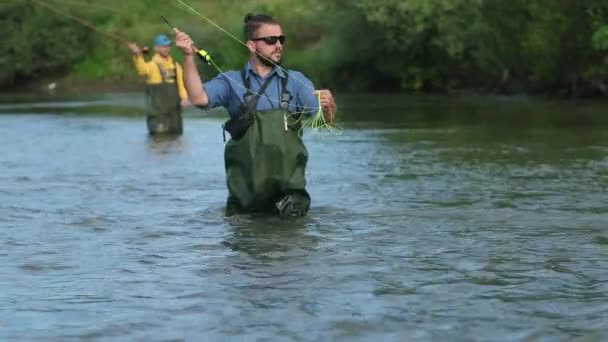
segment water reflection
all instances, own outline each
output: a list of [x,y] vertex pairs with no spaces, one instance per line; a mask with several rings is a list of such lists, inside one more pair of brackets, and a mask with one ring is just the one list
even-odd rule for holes
[[235,252],[242,252],[254,257],[264,258],[265,257],[271,257],[277,253],[287,255],[295,249],[311,249],[316,240],[305,235],[306,229],[313,223],[313,219],[309,217],[294,219],[283,219],[262,215],[238,215],[238,216],[227,218],[229,224],[228,235],[223,244]]
[[146,141],[148,149],[155,154],[163,155],[177,152],[181,152],[187,150],[190,146],[188,139],[182,135],[166,134],[159,135],[146,135]]

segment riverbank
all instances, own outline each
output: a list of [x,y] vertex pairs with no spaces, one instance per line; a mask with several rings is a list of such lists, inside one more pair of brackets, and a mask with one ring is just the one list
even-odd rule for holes
[[0,96],[20,94],[40,95],[61,93],[62,94],[80,94],[87,95],[99,93],[118,92],[131,92],[142,91],[144,87],[144,83],[136,80],[105,80],[83,79],[76,79],[68,77],[55,77],[53,78],[46,78],[27,83],[11,89],[0,89]]
[[[65,97],[90,97],[98,94],[119,93],[144,93],[144,82],[137,79],[107,80],[78,78],[67,76],[41,79],[12,89],[0,89],[0,103],[29,101],[33,99]],[[407,97],[416,96],[433,98],[450,97],[458,97],[472,99],[506,99],[517,100],[526,99],[543,101],[547,100],[551,101],[582,102],[590,101],[594,103],[608,101],[608,97],[600,96],[593,96],[579,97],[555,93],[508,93],[478,89],[456,89],[449,91],[435,92],[407,91],[356,92],[339,89],[334,91],[337,97],[349,97],[355,94],[364,94],[397,97]]]
[[[0,90],[0,104],[23,104],[39,102],[57,102],[84,101],[93,101],[98,98],[106,98],[112,94],[132,94],[141,98],[138,103],[134,104],[125,103],[120,105],[109,103],[113,107],[140,107],[143,105],[144,85],[143,81],[131,80],[97,80],[77,79],[66,77],[62,78],[47,78],[32,82],[13,89],[4,89]],[[120,115],[121,111],[114,109],[112,111]],[[138,111],[137,115],[143,114]]]

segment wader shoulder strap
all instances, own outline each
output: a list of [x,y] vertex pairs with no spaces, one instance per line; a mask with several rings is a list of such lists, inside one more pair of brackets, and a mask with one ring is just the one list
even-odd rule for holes
[[251,90],[250,81],[246,76],[246,69],[242,69],[241,74],[242,82],[246,89],[246,91],[243,97],[243,102],[241,106],[239,114],[236,117],[232,118],[222,125],[223,129],[224,140],[225,142],[225,131],[228,131],[231,135],[233,139],[238,137],[246,131],[249,126],[254,122],[254,113],[256,112],[258,100],[262,95],[270,84],[274,75],[269,76],[255,95]]
[[246,77],[246,73],[247,71],[246,69],[242,69],[241,72],[241,76],[243,84],[246,90],[246,94],[244,95],[252,94],[250,84],[250,79]]
[[267,78],[260,88],[257,93],[254,94],[251,89],[250,79],[246,77],[246,71],[244,68],[241,72],[242,81],[245,87],[246,91],[243,97],[243,107],[241,113],[245,110],[244,112],[249,113],[256,111],[259,98],[263,95],[270,84],[274,75],[274,74]]
[[[239,114],[235,117],[230,119],[223,126],[223,137],[225,142],[225,131],[228,131],[231,135],[233,139],[239,137],[253,122],[255,113],[257,109],[257,104],[259,99],[264,93],[270,84],[275,74],[268,77],[260,88],[257,93],[254,94],[251,89],[250,79],[246,76],[247,70],[242,68],[241,73],[242,82],[246,90],[243,96],[243,102],[241,106]],[[288,79],[288,73],[285,73],[285,77],[282,78],[281,83],[280,108],[287,111],[291,99],[291,95],[287,89]],[[292,130],[299,131],[298,127],[296,127]]]
[[287,91],[287,86],[289,74],[285,71],[285,76],[281,81],[281,94],[280,105],[281,109],[286,110],[288,109],[289,103],[292,98],[292,97],[288,90]]
[[167,73],[165,69],[160,63],[156,62],[155,63],[157,66],[161,75],[163,83],[167,83],[167,79],[168,79]]
[[[285,77],[281,81],[281,87],[282,85],[281,94],[281,99],[280,106],[283,111],[289,112],[289,104],[292,96],[288,90],[287,87],[289,77],[289,73],[285,71]],[[287,124],[290,129],[295,132],[298,136],[302,137],[302,129],[301,131],[302,125],[300,119],[303,113],[289,113],[290,120],[291,122]]]
[[[243,103],[246,104],[253,100],[254,95],[255,95],[255,101],[256,106],[260,96],[264,93],[269,84],[271,79],[274,75],[268,78],[265,83],[260,89],[257,94],[252,93],[251,88],[250,79],[246,77],[247,69],[241,69],[241,76],[243,84],[246,90],[245,95],[244,93]],[[288,110],[289,103],[292,97],[287,88],[289,74],[285,71],[285,77],[281,79],[281,89],[280,108],[284,110]],[[255,110],[255,107],[252,108]]]

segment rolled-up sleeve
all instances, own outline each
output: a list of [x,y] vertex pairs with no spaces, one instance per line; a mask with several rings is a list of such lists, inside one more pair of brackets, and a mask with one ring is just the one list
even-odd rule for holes
[[292,72],[290,76],[294,76],[297,80],[295,85],[298,89],[296,97],[297,103],[297,112],[307,115],[313,115],[317,113],[319,107],[319,103],[318,99],[314,93],[315,88],[312,82],[305,76],[299,72]]
[[226,107],[228,106],[228,100],[230,91],[230,87],[226,78],[220,74],[208,81],[203,83],[203,87],[207,95],[208,99],[208,105],[203,108],[210,109],[221,106]]

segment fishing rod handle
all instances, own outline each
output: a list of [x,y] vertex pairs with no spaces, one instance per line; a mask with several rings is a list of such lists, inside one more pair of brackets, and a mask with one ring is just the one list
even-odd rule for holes
[[195,48],[196,50],[196,54],[201,60],[209,65],[211,65],[211,57],[208,52],[204,50],[200,50]]
[[198,58],[203,62],[209,65],[211,65],[211,57],[208,52],[202,49],[199,49],[193,44],[192,43],[191,48],[195,53]]
[[[193,44],[191,44],[191,48],[195,53],[200,60],[209,65],[211,65],[211,57],[207,51],[200,49],[199,49]],[[160,17],[170,26],[172,26],[167,20],[166,18],[165,18],[161,15]],[[180,32],[176,27],[172,27],[173,31],[177,34],[179,32]]]

